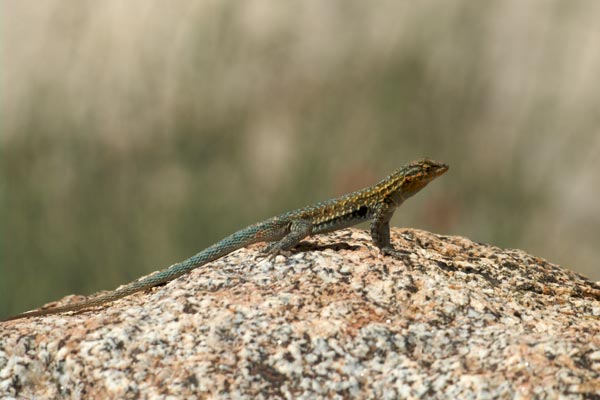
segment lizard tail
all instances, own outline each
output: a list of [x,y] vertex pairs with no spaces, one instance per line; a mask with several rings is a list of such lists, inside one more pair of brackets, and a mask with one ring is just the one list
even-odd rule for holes
[[72,311],[77,311],[105,304],[127,296],[134,293],[172,280],[185,273],[177,268],[184,262],[172,266],[164,270],[145,278],[130,283],[120,289],[86,300],[72,304],[50,308],[30,311],[14,316],[8,318],[2,321],[8,321],[25,318],[55,314]]
[[127,296],[136,292],[144,290],[175,279],[180,276],[185,274],[192,270],[249,244],[271,239],[267,237],[261,237],[257,232],[262,232],[265,227],[273,225],[268,221],[249,226],[234,233],[193,256],[183,261],[142,279],[132,282],[121,288],[94,298],[75,303],[57,307],[30,311],[10,317],[1,322],[31,317],[42,316],[72,311],[77,311],[101,305]]

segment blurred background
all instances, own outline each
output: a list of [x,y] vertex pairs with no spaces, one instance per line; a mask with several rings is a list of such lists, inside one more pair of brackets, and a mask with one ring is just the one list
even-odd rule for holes
[[392,225],[461,236],[502,247],[519,248],[599,281],[600,237],[600,2],[527,1],[315,1],[119,1],[1,0],[0,23],[0,317],[30,309],[72,293],[85,294],[108,289],[187,258],[230,232],[264,218],[375,183],[402,164],[425,155],[449,163],[452,169],[397,211]]

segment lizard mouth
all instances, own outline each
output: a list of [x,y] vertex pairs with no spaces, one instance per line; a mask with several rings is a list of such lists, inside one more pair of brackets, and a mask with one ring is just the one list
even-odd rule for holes
[[441,163],[435,168],[434,173],[434,177],[437,177],[445,173],[449,169],[449,165]]

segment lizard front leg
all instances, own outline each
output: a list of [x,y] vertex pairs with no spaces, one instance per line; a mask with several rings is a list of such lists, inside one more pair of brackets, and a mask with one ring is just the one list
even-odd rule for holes
[[389,255],[401,259],[406,255],[403,251],[395,249],[392,245],[390,239],[390,221],[396,208],[396,205],[390,202],[383,202],[375,210],[370,227],[370,232],[374,243],[384,255]]

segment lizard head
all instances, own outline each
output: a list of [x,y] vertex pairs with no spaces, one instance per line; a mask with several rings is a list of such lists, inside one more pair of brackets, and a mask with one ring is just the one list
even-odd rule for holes
[[395,202],[399,204],[419,191],[435,178],[443,174],[448,170],[449,165],[426,158],[423,158],[412,162],[404,166],[390,175],[387,179],[391,184],[389,187],[391,195]]

